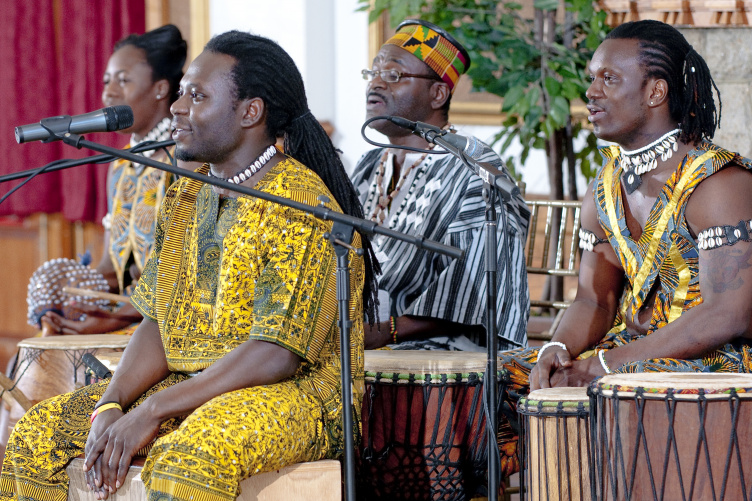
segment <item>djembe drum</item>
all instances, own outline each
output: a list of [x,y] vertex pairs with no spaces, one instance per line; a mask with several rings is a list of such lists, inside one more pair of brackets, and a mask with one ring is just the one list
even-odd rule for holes
[[589,429],[590,403],[586,388],[563,387],[536,390],[519,400],[517,409],[520,419],[521,456],[520,460],[523,470],[521,477],[521,489],[524,499],[536,501],[590,501],[591,491],[589,468],[591,448]]
[[[422,500],[469,499],[479,484],[486,484],[487,452],[487,437],[483,399],[486,355],[482,353],[460,352],[366,350],[365,355],[365,374],[366,386],[362,414],[362,442],[358,452],[358,499]],[[505,385],[499,382],[499,403]]]
[[[88,353],[97,355],[123,352],[131,336],[110,334],[96,334],[94,335],[38,337],[23,340],[18,343],[19,353],[12,376],[16,387],[34,404],[45,399],[80,388],[85,382],[85,368],[83,362],[83,354]],[[10,407],[9,426],[11,429],[26,411],[19,405],[15,404]]]
[[752,492],[752,375],[715,373],[636,373],[604,376],[591,385],[591,409],[595,410],[591,425],[596,448],[591,472],[597,477],[595,499],[640,501],[669,499],[690,500],[734,500],[751,499]]

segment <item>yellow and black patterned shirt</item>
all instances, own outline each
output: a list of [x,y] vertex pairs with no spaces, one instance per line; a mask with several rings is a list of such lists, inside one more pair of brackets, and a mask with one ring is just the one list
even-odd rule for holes
[[[169,189],[161,208],[154,249],[132,298],[133,305],[146,317],[158,322],[170,371],[190,373],[204,369],[247,340],[260,340],[275,343],[300,356],[303,361],[293,379],[301,390],[321,400],[329,420],[341,420],[339,341],[336,293],[336,255],[324,235],[333,225],[300,211],[254,198],[221,199],[208,185],[202,186],[196,196],[195,207],[188,218],[182,242],[171,241],[169,230],[181,201],[181,194],[191,180],[183,178]],[[273,167],[256,186],[258,190],[312,205],[319,205],[317,197],[322,194],[335,200],[322,181],[312,170],[289,158]],[[350,302],[352,367],[356,411],[360,410],[363,381],[363,319],[362,294],[364,279],[363,259],[350,252]],[[174,284],[159,283],[160,258],[169,252],[177,256]],[[158,313],[157,298],[167,298],[163,317]],[[353,245],[360,248],[360,239],[356,232]],[[341,211],[333,200],[327,207]]]

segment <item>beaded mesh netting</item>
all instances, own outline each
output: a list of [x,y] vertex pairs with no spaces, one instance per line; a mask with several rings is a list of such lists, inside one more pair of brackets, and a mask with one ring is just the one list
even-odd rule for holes
[[46,262],[33,273],[28,286],[27,297],[27,320],[30,325],[37,328],[41,327],[40,318],[48,311],[53,311],[70,320],[83,320],[84,316],[77,309],[72,307],[72,303],[87,304],[107,308],[111,301],[75,295],[68,295],[63,292],[63,287],[69,287],[87,289],[102,292],[109,292],[109,285],[102,275],[95,269],[67,258],[58,258]]

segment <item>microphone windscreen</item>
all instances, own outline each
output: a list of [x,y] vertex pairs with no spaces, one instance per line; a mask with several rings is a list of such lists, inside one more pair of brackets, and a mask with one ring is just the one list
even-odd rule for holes
[[480,160],[483,155],[483,148],[480,142],[473,136],[467,136],[467,142],[463,150],[465,154],[476,160]]
[[120,105],[104,108],[107,130],[108,131],[116,131],[130,128],[134,122],[133,112],[130,106],[124,105]]

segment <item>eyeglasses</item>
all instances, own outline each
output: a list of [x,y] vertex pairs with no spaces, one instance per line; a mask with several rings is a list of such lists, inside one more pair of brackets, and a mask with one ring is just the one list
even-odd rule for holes
[[384,82],[391,83],[397,83],[402,78],[420,78],[434,80],[440,80],[437,76],[405,73],[393,69],[381,70],[375,70],[363,69],[361,73],[364,80],[371,81],[378,75]]

